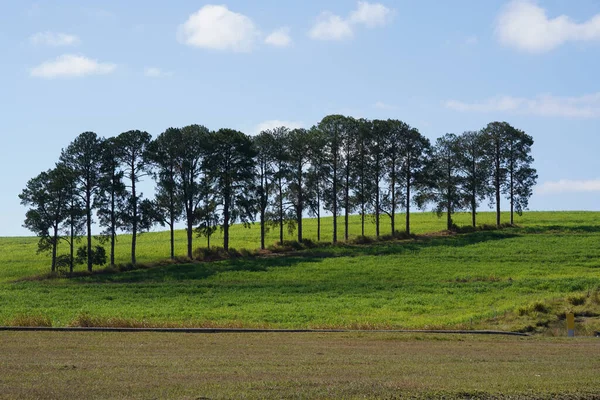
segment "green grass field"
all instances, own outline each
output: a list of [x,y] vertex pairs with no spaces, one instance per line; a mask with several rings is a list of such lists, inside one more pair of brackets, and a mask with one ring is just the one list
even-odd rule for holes
[[[562,333],[561,317],[569,308],[578,313],[578,332],[588,334],[600,329],[598,321],[600,276],[600,212],[530,212],[517,219],[518,228],[400,241],[375,243],[371,245],[317,248],[291,255],[166,266],[115,274],[107,274],[68,279],[25,281],[21,278],[48,272],[48,256],[35,254],[36,238],[0,238],[0,324],[21,325],[33,321],[45,321],[55,326],[95,324],[111,325],[285,327],[408,328],[487,328]],[[153,262],[166,257],[169,250],[168,233],[146,233],[139,238],[138,262]],[[247,229],[234,226],[231,247],[254,249],[259,245],[258,226]],[[413,232],[419,234],[443,230],[445,221],[430,213],[413,215]],[[118,262],[128,262],[129,237],[119,238]],[[305,230],[307,238],[316,239],[316,222],[307,219]],[[184,232],[177,232],[177,254],[185,253]],[[331,239],[331,219],[325,219],[322,238]],[[479,223],[492,223],[495,215],[481,212]],[[352,217],[351,234],[360,233],[359,217]],[[469,214],[456,214],[457,225],[469,224]],[[276,242],[276,232],[270,232],[268,243]],[[368,223],[368,235],[374,234],[374,226]],[[205,239],[196,239],[196,246],[205,245]],[[389,225],[384,225],[382,233],[388,233]],[[216,235],[213,244],[221,238]]]

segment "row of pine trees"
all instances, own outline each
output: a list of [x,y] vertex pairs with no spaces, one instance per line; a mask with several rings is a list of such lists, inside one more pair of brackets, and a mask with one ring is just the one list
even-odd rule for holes
[[[19,197],[28,209],[24,226],[40,237],[38,250],[52,253],[52,272],[60,265],[69,266],[71,273],[75,262],[87,264],[87,269],[106,262],[105,249],[100,246],[92,247],[92,226],[96,221],[103,230],[101,236],[110,246],[110,264],[114,264],[116,235],[119,231],[132,233],[131,262],[136,264],[136,237],[156,224],[170,227],[171,257],[174,258],[174,230],[177,222],[184,222],[187,233],[187,257],[192,258],[194,235],[209,238],[220,228],[223,233],[223,248],[229,249],[229,228],[233,223],[260,224],[261,248],[265,248],[265,234],[269,228],[279,229],[279,240],[283,242],[285,228],[296,232],[299,243],[303,240],[303,216],[316,217],[319,242],[321,238],[321,216],[324,211],[333,216],[333,243],[338,241],[338,218],[344,218],[344,240],[348,240],[349,215],[360,213],[363,237],[367,219],[373,219],[378,237],[382,215],[390,219],[392,236],[398,232],[396,216],[401,209],[405,214],[405,233],[410,234],[411,205],[424,209],[430,204],[440,216],[446,213],[448,229],[453,229],[452,214],[460,210],[470,210],[475,228],[477,208],[485,200],[496,207],[499,226],[501,197],[508,198],[511,219],[526,208],[537,178],[531,153],[532,137],[504,122],[491,122],[483,130],[443,135],[433,144],[416,129],[399,120],[371,120],[331,115],[310,129],[275,128],[251,137],[231,128],[211,131],[200,124],[168,129],[152,140],[150,133],[134,130],[106,139],[92,132],[83,132],[62,152],[55,167],[31,179]],[[156,182],[154,198],[145,198],[140,191],[139,182],[149,176]],[[57,250],[60,241],[68,242],[70,253],[58,257]],[[87,243],[75,252],[75,243],[83,236]]]

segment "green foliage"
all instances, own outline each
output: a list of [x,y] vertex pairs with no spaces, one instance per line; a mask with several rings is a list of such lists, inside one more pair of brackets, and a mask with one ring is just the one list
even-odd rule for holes
[[249,137],[241,132],[229,129],[220,129],[209,136],[208,152],[206,158],[207,172],[207,182],[211,188],[211,199],[218,206],[222,207],[222,222],[220,226],[223,231],[223,246],[225,250],[229,250],[229,227],[238,221],[247,226],[253,221],[256,213],[254,170],[254,158],[256,154],[252,141]]
[[[91,256],[92,264],[97,266],[101,266],[106,265],[107,261],[106,251],[104,247],[100,246],[95,246],[91,252]],[[75,260],[76,264],[84,264],[87,260],[88,251],[87,250],[87,246],[82,246],[77,249],[76,257]]]

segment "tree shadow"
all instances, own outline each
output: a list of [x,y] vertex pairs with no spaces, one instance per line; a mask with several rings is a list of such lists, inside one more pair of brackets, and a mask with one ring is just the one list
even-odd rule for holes
[[179,281],[203,280],[219,273],[237,271],[264,272],[271,268],[291,267],[301,262],[319,262],[319,258],[308,258],[301,255],[291,256],[252,257],[210,262],[199,262],[183,264],[176,264],[165,266],[121,272],[93,275],[76,279],[80,283],[110,283],[119,284]]
[[522,233],[531,234],[540,234],[563,233],[600,233],[600,225],[572,225],[568,226],[562,225],[539,225],[535,226],[530,226],[526,227],[518,228],[518,232]]
[[447,247],[464,247],[492,241],[496,241],[519,237],[518,233],[503,231],[481,231],[465,234],[453,234],[442,236],[419,236],[414,239],[393,241],[376,242],[366,245],[350,245],[342,244],[328,248],[322,249],[311,250],[306,253],[306,256],[334,257],[391,255],[398,254],[419,252],[427,248],[444,246]]
[[503,240],[521,236],[513,232],[503,231],[481,231],[473,233],[443,236],[420,236],[415,239],[377,242],[366,245],[343,244],[331,245],[285,254],[272,254],[265,256],[239,258],[221,261],[183,264],[176,264],[118,273],[101,274],[77,278],[76,281],[83,284],[92,283],[120,284],[166,282],[172,281],[177,282],[203,280],[220,273],[237,271],[258,272],[265,272],[273,268],[289,268],[301,263],[318,263],[328,258],[370,256],[401,255],[405,253],[413,253],[434,247],[462,247],[480,244],[486,242]]

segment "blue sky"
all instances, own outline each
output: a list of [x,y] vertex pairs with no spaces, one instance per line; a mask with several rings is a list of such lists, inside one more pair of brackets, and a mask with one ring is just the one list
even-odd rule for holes
[[214,129],[228,126],[250,134],[283,121],[289,125],[310,127],[327,114],[338,113],[367,118],[398,118],[416,127],[432,140],[446,133],[480,129],[493,120],[504,120],[532,135],[539,184],[529,204],[532,210],[598,210],[600,185],[598,166],[600,103],[600,3],[596,0],[483,1],[393,0],[257,1],[225,0],[217,2],[191,1],[162,2],[156,1],[3,1],[0,16],[0,101],[2,122],[0,216],[0,236],[30,234],[21,226],[26,210],[17,197],[29,179],[54,165],[63,149],[81,132],[93,131],[106,138],[131,129],[145,130],[155,136],[169,127],[198,123]]

